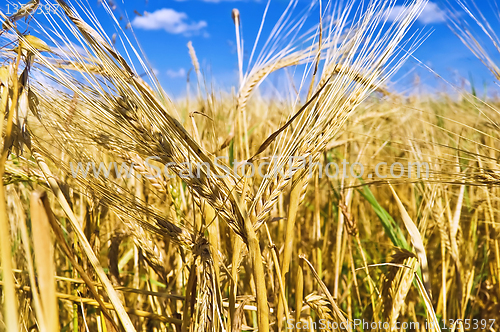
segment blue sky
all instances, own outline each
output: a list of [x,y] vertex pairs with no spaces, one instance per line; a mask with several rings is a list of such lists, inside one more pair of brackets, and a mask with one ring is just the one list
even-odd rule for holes
[[[186,87],[186,75],[192,66],[186,44],[191,40],[196,51],[202,69],[209,80],[215,82],[220,89],[228,90],[238,81],[234,26],[231,14],[233,8],[238,8],[241,16],[243,36],[245,40],[245,55],[249,54],[258,31],[267,0],[245,0],[241,1],[217,0],[113,0],[116,5],[115,15],[129,16],[134,32],[165,90],[174,96],[184,95]],[[494,79],[485,68],[448,28],[441,0],[429,1],[429,3],[410,32],[420,31],[424,33],[432,32],[414,54],[417,59],[431,68],[445,79],[457,85],[467,84],[471,77],[477,87],[487,86],[494,87]],[[419,65],[418,61],[410,59],[393,79],[399,91],[404,91],[412,88],[416,72],[420,77],[420,81],[429,92],[438,89],[443,90],[444,82],[433,73]],[[288,4],[288,0],[271,0],[262,36],[266,36]],[[492,26],[498,30],[499,25],[498,12],[488,1],[476,0],[477,4]],[[97,0],[82,0],[91,6],[101,19],[103,26],[111,36],[114,28]],[[311,3],[307,0],[299,0],[297,14]],[[404,3],[399,3],[392,14],[396,14]],[[5,11],[5,3],[0,8]]]
[[[208,75],[221,86],[226,89],[237,82],[237,58],[236,54],[234,26],[231,16],[232,9],[237,7],[240,12],[246,53],[250,53],[260,25],[262,15],[268,0],[254,1],[195,0],[175,1],[167,0],[131,1],[124,0],[123,8],[130,12],[136,10],[141,13],[145,11],[152,13],[145,17],[136,17],[133,21],[134,30],[153,66],[157,71],[160,81],[167,91],[178,93],[185,89],[185,75],[191,66],[191,62],[187,52],[186,43],[191,40],[195,48],[202,67]],[[449,82],[460,86],[467,83],[472,78],[474,84],[480,88],[485,84],[494,87],[494,79],[489,72],[460,41],[449,28],[445,20],[444,4],[438,1],[430,1],[411,31],[419,30],[432,33],[414,54],[417,59],[431,68]],[[421,83],[431,92],[435,89],[442,89],[445,83],[419,64],[417,60],[410,60],[393,79],[397,84],[399,90],[411,89],[414,81],[415,73],[419,73]],[[272,0],[268,12],[263,37],[270,30],[288,4],[286,0]],[[488,1],[481,0],[476,3],[494,27],[500,25]],[[311,1],[299,1],[298,7],[306,8]],[[395,12],[401,7],[396,7]],[[405,5],[401,2],[399,6]]]

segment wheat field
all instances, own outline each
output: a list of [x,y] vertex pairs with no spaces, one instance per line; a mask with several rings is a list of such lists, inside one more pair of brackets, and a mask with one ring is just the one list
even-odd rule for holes
[[[409,31],[428,1],[411,0],[395,21],[386,18],[396,1],[316,2],[306,15],[298,15],[292,0],[270,34],[244,38],[240,28],[246,14],[233,9],[239,78],[230,92],[215,88],[198,60],[194,43],[179,51],[191,60],[192,68],[186,96],[179,97],[165,94],[129,28],[116,18],[113,5],[102,3],[117,31],[105,31],[87,1],[56,1],[61,11],[40,18],[33,14],[42,3],[32,0],[13,14],[2,13],[0,87],[1,142],[0,235],[0,331],[280,331],[291,330],[402,331],[500,331],[500,151],[499,100],[455,87],[454,94],[403,93],[391,79],[427,37]],[[500,68],[479,40],[491,42],[500,53],[496,32],[472,3],[459,1],[449,4],[447,25],[500,82]],[[258,88],[262,82],[275,74],[288,79],[288,83],[276,87],[284,97],[278,98]],[[324,165],[342,162],[358,165],[325,177]],[[410,167],[417,164],[429,166],[416,175]],[[247,55],[243,43],[257,46]],[[251,164],[261,173],[253,175]]]

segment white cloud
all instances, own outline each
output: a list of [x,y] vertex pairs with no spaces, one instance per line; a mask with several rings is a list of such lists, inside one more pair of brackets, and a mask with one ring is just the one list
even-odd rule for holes
[[439,8],[437,4],[433,2],[428,2],[423,11],[419,17],[419,21],[424,24],[439,23],[445,22],[446,18],[446,16],[445,11]]
[[186,77],[186,72],[184,68],[181,68],[177,70],[170,70],[172,69],[167,70],[166,74],[171,78],[181,78]]
[[[429,1],[422,11],[420,15],[417,19],[420,23],[424,24],[441,23],[446,20],[446,16],[445,11],[439,8],[437,4],[431,1]],[[398,5],[393,7],[388,13],[387,16],[388,21],[394,21],[399,18],[401,18],[400,16],[404,11],[408,9],[408,7]]]
[[148,30],[160,30],[162,29],[172,34],[181,34],[187,36],[200,33],[201,30],[207,26],[206,22],[202,20],[197,22],[189,21],[187,14],[168,8],[163,8],[150,13],[146,12],[144,16],[136,16],[132,22],[132,25],[137,28]]

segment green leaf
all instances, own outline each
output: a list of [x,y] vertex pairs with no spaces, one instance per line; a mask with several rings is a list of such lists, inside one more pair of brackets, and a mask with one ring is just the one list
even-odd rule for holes
[[[406,240],[401,230],[397,224],[388,212],[380,205],[368,186],[363,186],[363,191],[358,190],[363,197],[368,201],[379,218],[386,233],[391,240],[394,245],[398,247],[403,248],[410,251],[411,249]],[[364,185],[364,181],[360,179],[360,180]]]

